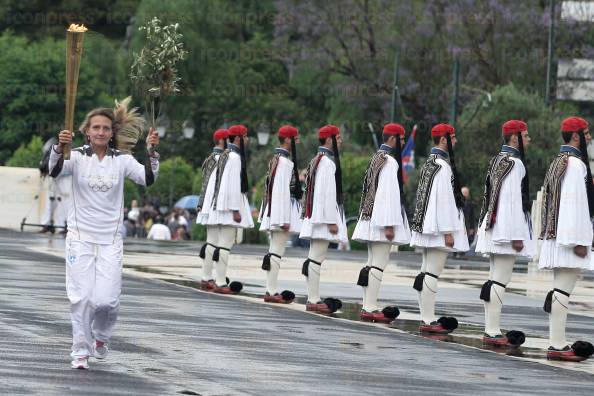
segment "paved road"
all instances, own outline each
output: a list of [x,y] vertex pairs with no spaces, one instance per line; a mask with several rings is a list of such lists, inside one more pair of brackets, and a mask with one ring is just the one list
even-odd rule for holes
[[53,256],[32,252],[25,247],[36,242],[36,236],[0,232],[0,393],[11,395],[119,394],[142,395],[198,394],[202,395],[351,394],[470,394],[491,395],[504,393],[550,395],[565,393],[589,395],[594,391],[594,375],[542,365],[455,344],[426,339],[380,327],[333,319],[206,293],[168,283],[125,276],[121,315],[112,344],[113,350],[106,362],[91,362],[91,370],[84,372],[69,369],[70,327],[65,294],[63,261]]

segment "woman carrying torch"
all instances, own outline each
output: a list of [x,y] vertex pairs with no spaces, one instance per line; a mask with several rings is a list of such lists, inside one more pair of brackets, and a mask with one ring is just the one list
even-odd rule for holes
[[59,133],[59,143],[53,147],[50,157],[50,175],[55,178],[62,172],[66,171],[72,174],[72,205],[69,210],[65,251],[66,265],[66,282],[67,294],[70,301],[73,336],[72,353],[72,369],[88,369],[88,358],[92,354],[98,359],[106,358],[108,350],[108,343],[117,318],[121,291],[123,245],[119,230],[123,220],[123,201],[124,179],[128,178],[140,185],[149,186],[155,181],[159,167],[159,156],[154,148],[159,142],[158,134],[151,127],[147,140],[148,159],[145,165],[140,164],[127,150],[121,151],[116,148],[124,148],[122,137],[132,129],[141,130],[144,126],[141,119],[132,111],[127,113],[127,100],[114,109],[106,108],[95,109],[88,113],[79,130],[84,134],[87,143],[81,147],[72,149],[70,159],[64,160],[64,148],[72,144],[72,131],[64,130]]

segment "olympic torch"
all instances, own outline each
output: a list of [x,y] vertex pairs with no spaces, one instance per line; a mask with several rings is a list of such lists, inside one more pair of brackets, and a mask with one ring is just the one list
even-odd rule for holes
[[[66,39],[66,54],[65,107],[65,129],[74,132],[74,113],[79,75],[81,58],[83,47],[83,35],[88,29],[83,25],[71,24],[67,30]],[[71,148],[68,144],[64,149],[64,159],[69,159]]]

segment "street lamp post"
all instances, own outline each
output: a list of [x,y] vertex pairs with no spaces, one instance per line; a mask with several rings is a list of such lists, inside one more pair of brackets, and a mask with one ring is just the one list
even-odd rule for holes
[[257,128],[256,131],[258,143],[261,146],[266,146],[269,140],[270,136],[271,130],[270,126],[265,123],[261,123]]

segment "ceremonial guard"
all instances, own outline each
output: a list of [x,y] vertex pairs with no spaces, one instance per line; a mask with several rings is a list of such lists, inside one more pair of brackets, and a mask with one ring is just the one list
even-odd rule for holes
[[587,121],[578,117],[571,117],[564,120],[561,125],[561,135],[565,144],[561,146],[560,152],[549,167],[544,181],[541,212],[541,230],[540,237],[543,241],[540,254],[539,269],[553,269],[553,290],[549,291],[545,299],[544,309],[549,315],[550,346],[546,354],[549,359],[569,361],[580,361],[592,356],[594,348],[590,342],[578,341],[569,346],[565,332],[570,296],[580,274],[583,270],[593,269],[590,261],[593,232],[591,219],[594,215],[594,190],[587,152],[587,143],[591,140]]
[[238,228],[252,228],[254,225],[247,196],[248,187],[247,168],[245,149],[248,143],[247,128],[242,125],[233,125],[228,130],[228,148],[221,153],[217,163],[215,182],[211,208],[206,223],[211,231],[215,230],[216,237],[211,237],[212,245],[216,246],[212,254],[212,260],[216,263],[215,268],[216,274],[214,292],[225,294],[236,294],[243,288],[243,284],[237,281],[231,282],[227,279],[227,270],[229,261],[230,251],[235,242]]
[[327,125],[319,129],[318,134],[320,145],[318,153],[310,162],[307,169],[305,184],[306,195],[302,215],[303,220],[300,238],[310,240],[310,247],[307,260],[303,263],[302,274],[307,277],[307,283],[308,297],[306,307],[308,311],[324,313],[330,313],[340,309],[342,304],[338,299],[329,298],[321,301],[319,289],[321,266],[325,259],[330,242],[341,243],[347,243],[348,241],[343,205],[342,180],[339,153],[339,148],[342,143],[339,128],[333,125]]
[[399,315],[398,307],[390,306],[380,309],[377,304],[378,295],[384,270],[387,266],[392,245],[408,244],[410,240],[410,232],[407,218],[403,203],[401,150],[404,144],[405,129],[397,123],[389,123],[383,127],[383,143],[373,156],[368,166],[364,179],[358,221],[352,239],[367,243],[368,253],[367,265],[361,270],[357,284],[363,287],[363,303],[360,315],[361,320],[389,323]]
[[287,290],[277,293],[277,282],[282,258],[284,254],[287,242],[291,234],[298,234],[301,229],[301,206],[299,202],[302,196],[302,190],[297,167],[296,146],[298,142],[298,129],[286,124],[278,130],[279,147],[275,149],[275,153],[269,163],[264,189],[264,195],[259,216],[260,230],[269,232],[270,238],[270,245],[268,253],[263,257],[262,269],[267,272],[266,291],[263,301],[274,303],[289,303],[293,301],[296,295],[292,292]]
[[208,225],[207,222],[210,211],[211,213],[216,180],[216,170],[219,157],[227,147],[228,130],[224,129],[219,129],[213,133],[213,140],[215,145],[212,152],[205,160],[202,165],[202,185],[197,208],[197,214],[196,223],[206,226],[206,242],[202,247],[199,255],[203,262],[203,270],[201,284],[202,290],[213,290],[215,286],[215,282],[213,278],[213,255],[217,247],[215,244],[218,240],[218,225]]
[[159,142],[157,131],[151,130],[147,139],[148,157],[145,165],[140,164],[131,154],[118,150],[118,134],[126,135],[132,130],[139,135],[144,126],[142,118],[133,111],[127,112],[126,102],[115,109],[97,108],[88,113],[80,129],[88,143],[71,151],[70,159],[64,160],[64,147],[72,143],[72,131],[64,130],[59,133],[59,144],[53,147],[49,163],[50,176],[57,177],[64,172],[72,174],[72,203],[69,208],[65,246],[66,262],[66,287],[70,306],[73,336],[71,368],[88,369],[88,359],[90,355],[103,360],[108,354],[108,344],[119,313],[122,277],[123,242],[119,231],[123,220],[124,194],[124,180],[128,178],[140,185],[149,186],[155,181],[159,167],[159,155],[154,148]]
[[437,291],[438,279],[442,272],[449,252],[465,252],[469,249],[463,212],[464,203],[454,159],[454,147],[456,143],[455,130],[450,124],[438,124],[433,127],[431,132],[434,145],[426,162],[421,170],[416,199],[414,216],[411,225],[412,235],[410,245],[422,248],[422,265],[420,274],[416,276],[413,287],[418,291],[421,318],[420,331],[430,333],[447,334],[454,330],[459,323],[452,317],[441,317],[437,319],[435,315],[435,298]]
[[517,347],[525,341],[525,335],[521,331],[513,330],[501,335],[500,320],[505,290],[511,278],[516,258],[522,256],[530,258],[535,254],[535,245],[532,235],[530,215],[531,203],[529,196],[529,179],[525,161],[524,150],[530,142],[526,123],[519,120],[510,120],[503,124],[502,129],[503,144],[499,153],[490,162],[485,182],[484,198],[479,221],[478,241],[476,247],[476,252],[490,254],[490,269],[489,278],[482,287],[480,297],[484,301],[485,313],[485,332],[483,339],[484,344],[507,347]]

